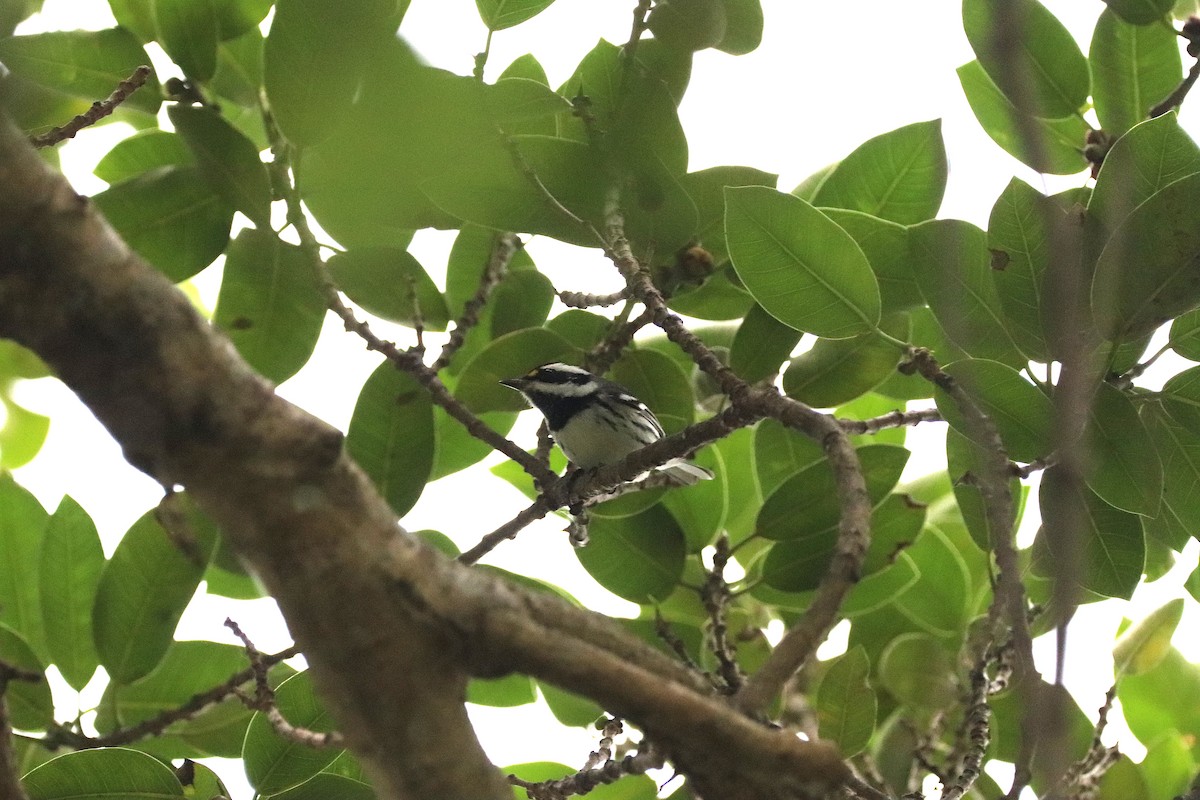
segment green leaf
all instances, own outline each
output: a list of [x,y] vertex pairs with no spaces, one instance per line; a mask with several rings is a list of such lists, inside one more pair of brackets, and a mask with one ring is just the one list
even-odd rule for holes
[[[969,42],[984,70],[1011,102],[1022,111],[1045,118],[1059,118],[1077,114],[1087,103],[1090,82],[1087,62],[1074,39],[1062,23],[1037,0],[963,0],[962,8],[964,28]],[[1010,38],[1020,46],[1009,46]]]
[[896,637],[884,651],[878,668],[879,678],[883,686],[901,703],[911,708],[936,710],[951,707],[958,699],[955,659],[937,638],[924,633],[909,633]]
[[[654,781],[645,775],[626,777],[616,783],[598,786],[588,794],[589,800],[655,800],[658,795],[658,788]],[[528,782],[539,782],[560,779],[572,775],[576,770],[565,765],[551,762],[533,762],[506,766],[501,770],[506,774],[513,774]],[[525,790],[514,786],[514,799],[523,800],[527,796]]]
[[106,562],[95,525],[85,510],[69,496],[65,496],[47,524],[40,550],[40,580],[41,602],[46,638],[47,654],[70,686],[79,691],[88,683],[99,663],[92,636],[92,610],[101,573]]
[[864,576],[848,593],[840,609],[841,614],[850,619],[879,610],[907,592],[917,584],[920,576],[914,561],[907,553],[899,552],[892,555],[892,563],[883,570]]
[[39,584],[40,546],[49,517],[34,496],[15,482],[10,474],[0,474],[0,544],[2,555],[0,559],[0,623],[10,628],[21,636],[40,656],[47,651]]
[[330,4],[322,0],[279,0],[263,52],[264,85],[273,116],[282,133],[294,144],[302,146],[315,144],[327,138],[338,128],[351,122],[348,112],[361,92],[362,83],[379,65],[380,54],[391,45],[407,3]]
[[1162,21],[1166,15],[1170,14],[1175,4],[1174,0],[1103,0],[1110,8],[1104,13],[1113,12],[1127,23],[1142,26]]
[[[266,16],[273,4],[271,0],[213,0],[213,6],[218,22],[220,37],[224,40],[232,39],[241,36],[259,25]],[[407,6],[407,0],[402,4]]]
[[824,460],[825,454],[820,444],[813,439],[769,417],[759,423],[754,430],[753,451],[754,470],[764,497],[772,495],[786,480],[815,464]]
[[[1001,535],[1008,536],[1010,532],[993,530],[987,515],[982,492],[979,486],[965,478],[969,475],[978,475],[984,468],[988,452],[954,428],[947,430],[946,449],[948,474],[953,483],[953,492],[963,520],[972,539],[981,548],[990,550]],[[1009,482],[1009,491],[1014,500],[1020,496],[1020,482],[1015,478]]]
[[903,226],[862,212],[832,208],[821,208],[822,212],[840,226],[855,240],[866,256],[874,272],[879,285],[883,312],[905,310],[925,304],[914,278],[914,267],[908,261],[907,229]]
[[381,247],[359,247],[335,254],[328,262],[328,267],[338,288],[355,303],[371,314],[412,327],[419,319],[425,330],[442,331],[446,329],[449,316],[444,298],[420,263],[408,252],[399,248]]
[[49,417],[31,412],[15,402],[0,388],[0,403],[3,407],[4,423],[0,430],[0,469],[14,469],[28,463],[37,455],[45,441],[49,430],[50,421]]
[[1141,742],[1151,743],[1170,732],[1194,738],[1200,735],[1200,708],[1189,702],[1181,702],[1181,698],[1195,697],[1200,690],[1200,667],[1191,663],[1172,647],[1157,666],[1142,674],[1122,676],[1117,685],[1117,695],[1129,728]]
[[360,392],[347,433],[347,451],[372,479],[398,516],[404,516],[418,500],[428,480],[434,459],[435,437],[432,399],[426,389],[412,376],[397,369],[391,362],[385,361],[373,371]]
[[1165,409],[1175,421],[1196,436],[1200,436],[1200,367],[1192,367],[1176,374],[1165,383],[1162,389],[1162,402]]
[[1132,211],[1165,187],[1184,177],[1200,171],[1200,149],[1188,134],[1182,130],[1173,112],[1137,125],[1117,141],[1109,152],[1099,173],[1087,210],[1089,222],[1098,225],[1097,245],[1101,245]]
[[553,0],[476,0],[476,4],[480,17],[489,30],[496,31],[512,27],[524,22],[540,13],[552,4]]
[[223,252],[228,241],[234,208],[210,187],[197,166],[170,166],[153,170],[133,179],[124,181],[94,196],[92,200],[125,241],[141,256],[176,283],[191,277],[208,265]]
[[677,488],[665,493],[662,500],[663,506],[669,511],[684,533],[689,553],[697,553],[713,542],[723,528],[730,503],[730,497],[725,465],[719,450],[714,447],[703,448],[693,459],[694,462],[713,471],[714,480],[700,481],[690,486]]
[[879,288],[865,256],[851,237],[835,223],[802,200],[766,187],[731,187],[726,189],[726,234],[731,257],[740,280],[764,309],[781,321],[794,328],[830,338],[843,338],[870,331],[878,322],[880,314]]
[[128,684],[148,674],[161,662],[171,644],[177,623],[199,584],[216,542],[216,529],[192,507],[187,514],[188,530],[177,532],[189,538],[176,541],[158,522],[153,510],[138,519],[125,534],[100,576],[92,620],[96,649],[101,662],[114,682]]
[[1121,754],[1118,760],[1106,771],[1099,784],[1099,800],[1152,800],[1140,768],[1126,754]]
[[120,141],[99,161],[94,170],[95,176],[110,184],[116,184],[160,167],[175,166],[190,166],[195,164],[195,160],[185,141],[176,134],[156,129],[146,129]]
[[[12,727],[25,730],[45,730],[54,723],[54,706],[49,682],[44,675],[36,682],[13,680],[8,683],[4,694]],[[45,668],[26,640],[15,631],[4,625],[0,625],[0,660],[11,666],[34,673],[45,673]]]
[[975,358],[989,359],[1015,366],[1024,365],[1024,360],[1006,330],[1000,299],[992,275],[985,233],[973,224],[957,220],[945,219],[922,223],[910,228],[908,237],[912,262],[916,267],[916,280],[937,321],[951,341]]
[[157,31],[154,14],[154,0],[109,0],[109,5],[118,25],[135,34],[139,41],[148,42],[156,39]]
[[653,506],[640,514],[618,518],[594,518],[589,527],[590,542],[587,547],[576,549],[575,554],[586,571],[602,586],[618,596],[636,603],[647,603],[664,599],[671,593],[683,572],[685,556],[685,537],[678,525],[668,512],[659,506]]
[[1017,759],[1024,748],[1024,728],[1022,722],[1026,717],[1029,708],[1045,709],[1059,720],[1058,736],[1061,743],[1058,754],[1050,754],[1044,748],[1035,750],[1032,759],[1032,785],[1036,794],[1048,794],[1062,776],[1061,758],[1073,761],[1084,757],[1091,742],[1094,726],[1064,685],[1038,682],[1030,685],[1028,699],[1024,699],[1021,692],[1010,690],[995,695],[988,700],[993,710],[991,731],[992,741],[988,754],[998,760]]
[[[1056,560],[1080,557],[1078,583],[1081,587],[1107,597],[1129,598],[1141,578],[1145,560],[1145,543],[1140,517],[1120,510],[1106,503],[1084,486],[1071,486],[1058,469],[1052,468],[1044,474],[1038,495],[1044,524],[1035,543],[1035,549],[1046,558]],[[1057,539],[1067,523],[1079,527],[1079,556],[1063,551],[1063,546]]]
[[761,42],[763,32],[764,18],[760,0],[722,0],[725,10],[725,34],[715,48],[733,55],[745,55],[757,49]]
[[1163,323],[1200,305],[1200,280],[1195,277],[1200,260],[1200,174],[1194,174],[1163,187],[1130,213],[1114,230],[1098,260],[1092,286],[1092,308],[1100,333],[1110,340],[1133,338],[1153,330]]
[[1187,791],[1196,771],[1196,765],[1189,748],[1190,742],[1177,733],[1169,732],[1148,745],[1141,767],[1148,786],[1154,787],[1155,797],[1164,800],[1181,796]]
[[746,315],[735,336],[729,356],[729,365],[743,380],[752,383],[776,375],[800,340],[803,333],[782,323],[755,304]]
[[[873,332],[847,339],[818,339],[809,350],[792,359],[783,376],[783,384],[786,394],[812,407],[823,408],[833,407],[857,398],[879,385],[894,372],[902,354],[895,344]],[[879,328],[896,339],[907,341],[910,332],[908,316],[900,312],[884,316]]]
[[1163,468],[1155,445],[1129,396],[1112,385],[1102,382],[1093,401],[1086,432],[1090,466],[1085,477],[1089,488],[1108,503],[1120,509],[1147,517],[1157,517],[1163,492]]
[[547,277],[534,269],[511,272],[495,289],[489,301],[490,309],[490,329],[492,337],[496,338],[517,330],[540,327],[546,320],[556,298],[554,287]]
[[744,289],[736,278],[732,266],[727,266],[719,269],[702,284],[694,288],[685,288],[670,298],[669,305],[671,309],[688,316],[708,320],[739,320],[745,317],[755,304],[754,298]]
[[[457,167],[449,167],[420,183],[420,189],[437,208],[453,217],[489,228],[546,235],[579,245],[595,245],[589,231],[548,205],[545,195],[529,177],[518,169],[509,153],[493,150]],[[601,188],[604,184],[602,165],[590,147],[582,142],[543,136],[512,136],[510,142],[555,199],[578,218],[598,221],[602,208]],[[492,138],[499,145],[498,134]]]
[[1144,520],[1146,531],[1179,551],[1191,539],[1194,532],[1200,529],[1200,505],[1193,500],[1200,492],[1200,437],[1182,426],[1158,404],[1148,404],[1143,407],[1142,416],[1153,439],[1162,463],[1163,479],[1162,500],[1158,517],[1152,520]]
[[[714,263],[719,265],[728,260],[728,252],[725,238],[724,221],[725,205],[724,188],[732,186],[763,186],[775,188],[779,176],[749,167],[737,166],[717,166],[683,175],[679,181],[682,188],[694,202],[697,208],[698,220],[695,237],[713,257]],[[713,280],[715,276],[710,276],[709,283]],[[736,316],[744,316],[744,311]]]
[[[96,726],[98,733],[106,734],[118,729],[135,725],[184,704],[194,696],[224,682],[248,666],[245,650],[240,646],[204,641],[174,641],[170,646],[162,660],[151,673],[129,685],[109,684],[99,704]],[[151,742],[140,743],[160,758],[198,757],[208,755],[230,758],[240,757],[243,738],[252,714],[239,699],[231,697],[189,718],[175,722]],[[292,672],[290,666],[278,665],[268,674],[273,685]]]
[[321,772],[294,788],[271,796],[273,800],[326,800],[331,797],[340,800],[374,800],[377,794],[368,783],[343,776]]
[[229,248],[221,288],[213,317],[214,324],[225,331],[242,357],[265,377],[279,384],[293,375],[309,360],[318,339],[326,310],[326,303],[319,291],[309,258],[300,247],[280,241],[270,230],[246,229],[241,232]]
[[730,503],[725,522],[725,528],[729,533],[734,544],[740,543],[753,533],[755,520],[763,501],[763,495],[754,463],[754,447],[757,429],[743,428],[715,443],[725,465],[725,477],[728,483],[728,497],[737,499],[737,503]]
[[[1028,115],[1014,107],[988,75],[978,61],[972,61],[958,68],[957,72],[960,83],[978,122],[995,143],[1015,158],[1039,172],[1055,174],[1077,174],[1088,166],[1082,153],[1089,126],[1080,116],[1075,115],[1054,119],[1045,119]],[[1036,131],[1036,140],[1033,134],[1025,131]]]
[[528,406],[520,394],[500,384],[500,380],[521,376],[536,366],[555,361],[570,362],[578,358],[579,352],[568,342],[557,334],[543,328],[530,328],[505,335],[491,342],[464,367],[455,390],[455,396],[474,412],[499,411],[520,411]]
[[989,220],[987,238],[993,269],[992,276],[1001,304],[1007,328],[1022,351],[1032,359],[1044,362],[1049,361],[1049,349],[1043,329],[1042,309],[1050,304],[1043,298],[1043,283],[1050,259],[1050,242],[1054,226],[1063,216],[1060,209],[1030,185],[1014,177],[994,204]]
[[201,798],[211,798],[217,796],[224,796],[228,797],[230,793],[215,772],[203,764],[191,762],[189,766],[192,773],[191,778],[185,785],[185,794],[190,791],[192,797]]
[[1171,639],[1182,617],[1185,601],[1175,597],[1126,629],[1117,640],[1113,649],[1114,666],[1117,675],[1141,675],[1155,668],[1165,659],[1171,648]]
[[[107,97],[120,82],[128,78],[138,66],[152,64],[146,52],[130,32],[119,27],[96,31],[58,31],[0,39],[0,59],[13,74],[61,94],[90,102]],[[142,88],[130,95],[121,108],[154,115],[161,104],[161,93],[157,80],[152,73]]]
[[822,677],[815,696],[815,702],[821,738],[835,743],[844,756],[852,757],[866,748],[875,730],[877,698],[869,683],[870,663],[864,649],[859,646],[850,649],[832,663]]
[[572,727],[589,727],[604,714],[603,709],[592,701],[581,696],[560,689],[550,684],[539,681],[537,685],[542,695],[554,716],[561,724]]
[[255,27],[232,40],[223,42],[218,46],[216,71],[208,86],[212,91],[248,112],[256,135],[252,135],[240,121],[239,111],[222,104],[234,125],[244,132],[256,144],[265,148],[268,143],[262,125],[261,111],[259,105],[262,82],[262,56],[264,45],[264,37]]
[[218,33],[218,21],[213,0],[154,0],[155,17],[159,40],[170,57],[183,71],[188,79],[203,83],[211,78],[216,68]]
[[655,40],[662,42],[669,47],[685,51],[697,51],[716,46],[724,39],[727,23],[723,0],[670,0],[654,6],[647,19],[647,26]]
[[[315,749],[282,737],[275,731],[262,712],[256,712],[247,730],[243,753],[247,778],[261,795],[270,795],[298,786],[319,773],[339,756],[341,751],[333,748]],[[333,722],[317,698],[308,672],[301,672],[284,681],[276,690],[276,704],[279,711],[292,725],[323,733],[333,729]]]
[[904,552],[914,561],[919,578],[910,589],[894,601],[895,608],[919,628],[940,637],[960,636],[972,617],[972,581],[969,568],[958,544],[952,541],[949,534],[937,525],[928,525],[914,544]]
[[1171,349],[1184,358],[1193,361],[1200,361],[1200,309],[1180,315],[1174,320],[1170,329],[1169,342]]
[[583,351],[589,350],[600,342],[609,329],[611,322],[607,317],[580,309],[569,308],[546,322],[546,328],[558,334]]
[[[944,369],[989,417],[997,429],[1010,457],[1020,462],[1029,462],[1047,454],[1051,444],[1053,406],[1049,398],[1009,366],[996,362],[982,359],[969,359],[946,365]],[[979,435],[967,421],[957,403],[941,389],[936,389],[935,394],[937,406],[943,417],[950,425],[964,435],[974,438]],[[976,440],[980,445],[987,445],[986,441]]]
[[941,134],[941,119],[911,124],[870,139],[841,161],[821,183],[811,205],[855,210],[901,224],[911,224],[935,218],[945,191],[948,170],[945,149]]
[[532,53],[527,53],[513,60],[500,75],[500,79],[511,78],[521,78],[549,86],[548,79],[544,68]]
[[[801,471],[785,482],[766,499],[758,516],[756,531],[761,537],[782,542],[771,549],[763,566],[763,577],[768,584],[783,591],[794,592],[815,589],[827,570],[837,537],[836,527],[840,514],[833,476],[826,462],[822,461]],[[879,503],[896,483],[910,453],[902,448],[886,445],[870,445],[858,451],[871,502]]]
[[181,798],[185,796],[183,788],[171,769],[153,757],[137,751],[123,748],[100,748],[66,753],[36,768],[23,778],[22,785],[31,800],[76,800],[82,798],[101,800],[122,800],[135,797],[145,800],[157,800],[161,798]]
[[532,678],[519,673],[511,673],[507,676],[491,679],[473,679],[468,683],[466,701],[473,704],[506,708],[529,704],[536,701],[537,697]]
[[[258,148],[213,110],[199,107],[173,105],[167,111],[177,131],[194,154],[197,163],[205,177],[225,200],[248,217],[260,228],[269,228],[272,193],[266,167],[259,158]],[[185,4],[189,0],[174,0]]]
[[1173,29],[1164,25],[1145,25],[1139,28],[1125,21],[1110,7],[1101,14],[1092,37],[1089,56],[1092,72],[1094,105],[1103,130],[1111,136],[1119,136],[1148,117],[1151,108],[1169,96],[1181,80],[1182,70],[1177,37]]

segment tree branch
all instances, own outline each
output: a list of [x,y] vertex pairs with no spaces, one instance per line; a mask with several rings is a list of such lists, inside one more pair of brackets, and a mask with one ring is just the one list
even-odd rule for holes
[[116,108],[138,89],[142,87],[152,73],[151,67],[143,65],[136,68],[130,76],[119,83],[115,90],[105,100],[93,102],[92,106],[85,112],[78,115],[62,126],[54,128],[45,133],[29,137],[30,141],[35,147],[42,148],[51,146],[73,137],[81,130],[112,114]]
[[[594,699],[613,713],[640,726],[705,796],[775,799],[822,796],[850,774],[833,747],[756,724],[713,695],[704,680],[608,619],[455,563],[402,529],[367,477],[343,452],[342,434],[280,398],[165,278],[130,251],[91,205],[45,164],[6,118],[0,122],[0,331],[39,354],[121,443],[128,460],[166,486],[184,484],[274,596],[310,666],[315,684],[382,798],[470,797],[474,800],[509,800],[512,789],[481,751],[462,702],[468,676],[497,676],[517,670]],[[640,451],[648,458],[679,444],[668,439]],[[630,463],[598,470],[615,485]]]

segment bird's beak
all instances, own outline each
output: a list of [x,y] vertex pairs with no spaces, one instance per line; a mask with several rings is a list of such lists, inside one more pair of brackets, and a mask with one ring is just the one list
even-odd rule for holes
[[527,380],[524,378],[513,378],[509,379],[504,379],[499,381],[500,384],[518,391],[523,391],[523,389],[527,384]]

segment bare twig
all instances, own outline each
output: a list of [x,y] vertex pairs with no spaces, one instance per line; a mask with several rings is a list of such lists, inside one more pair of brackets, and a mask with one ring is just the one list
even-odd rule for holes
[[909,411],[894,411],[884,415],[865,420],[857,420],[838,418],[837,422],[845,432],[852,435],[873,434],[882,430],[896,427],[915,426],[923,422],[929,422],[942,421],[942,416],[936,408]]
[[654,748],[643,742],[638,753],[628,755],[619,761],[608,759],[602,766],[586,769],[559,779],[537,783],[527,782],[513,775],[507,776],[511,784],[525,789],[531,800],[562,800],[570,796],[587,794],[598,786],[612,783],[628,775],[640,775],[662,766],[665,762],[664,756]]
[[603,295],[564,290],[557,293],[561,302],[570,307],[584,309],[592,307],[608,307],[627,300],[627,291],[623,290],[609,294]]
[[41,148],[48,147],[73,137],[81,130],[112,114],[116,108],[138,89],[143,86],[152,73],[151,67],[143,65],[136,68],[130,76],[119,83],[114,91],[104,100],[94,102],[87,111],[78,115],[68,122],[45,133],[30,137],[30,142],[36,147]]
[[458,561],[465,564],[474,564],[505,540],[514,538],[519,532],[533,522],[546,516],[552,509],[546,498],[544,494],[537,498],[533,503],[511,520],[485,536],[473,547],[458,556]]
[[717,540],[713,557],[713,565],[701,590],[701,598],[709,615],[709,632],[710,648],[717,660],[717,673],[725,693],[735,694],[743,685],[743,675],[736,659],[736,649],[728,638],[727,613],[731,597],[728,585],[724,578],[724,569],[731,555],[728,535],[723,533]]
[[1163,100],[1151,108],[1148,114],[1149,118],[1155,118],[1180,107],[1200,76],[1200,59],[1197,59],[1179,85]]
[[447,366],[464,343],[468,332],[478,323],[483,310],[492,292],[505,276],[512,258],[522,245],[517,236],[510,233],[500,233],[495,236],[488,261],[481,274],[480,281],[475,293],[467,302],[461,315],[455,322],[449,338],[438,357],[430,367],[433,372],[437,373]]
[[611,190],[605,207],[606,251],[624,277],[633,297],[642,302],[669,339],[687,353],[701,370],[708,374],[732,401],[725,413],[744,415],[750,420],[770,416],[822,443],[833,471],[842,513],[834,555],[812,601],[800,620],[787,632],[758,671],[748,679],[737,695],[740,708],[756,712],[766,707],[793,674],[810,658],[835,622],[839,608],[849,589],[857,582],[869,543],[871,505],[857,455],[845,432],[830,418],[778,393],[773,387],[751,387],[737,376],[672,313],[644,267],[634,257],[626,237],[617,188]]
[[[258,673],[253,665],[233,674],[222,684],[195,695],[178,707],[166,710],[155,716],[127,728],[121,728],[96,737],[89,737],[64,727],[49,730],[40,744],[51,750],[63,745],[78,749],[119,746],[160,734],[173,724],[192,718],[212,706],[236,694],[241,686],[254,679]],[[293,646],[274,654],[260,656],[260,664],[268,669],[285,660],[299,654],[299,647]]]
[[344,744],[341,734],[335,731],[322,732],[296,726],[291,723],[283,716],[275,702],[275,693],[268,681],[268,668],[261,653],[233,619],[227,617],[224,623],[242,642],[254,673],[255,691],[253,696],[240,695],[247,706],[263,713],[277,734],[284,738],[302,745],[315,748],[342,748]]

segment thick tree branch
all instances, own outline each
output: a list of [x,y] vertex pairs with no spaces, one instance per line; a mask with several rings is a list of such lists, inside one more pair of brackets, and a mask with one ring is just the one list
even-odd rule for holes
[[273,594],[348,745],[363,761],[381,798],[443,797],[508,800],[512,789],[484,755],[466,717],[463,698],[468,677],[520,671],[593,698],[614,713],[639,725],[707,797],[770,799],[821,797],[849,775],[833,748],[756,724],[713,695],[704,680],[607,619],[453,562],[402,530],[366,476],[345,456],[340,433],[278,397],[170,283],[129,250],[90,204],[44,164],[13,124],[0,120],[0,332],[39,353],[117,438],[130,461],[168,487],[183,483]]

